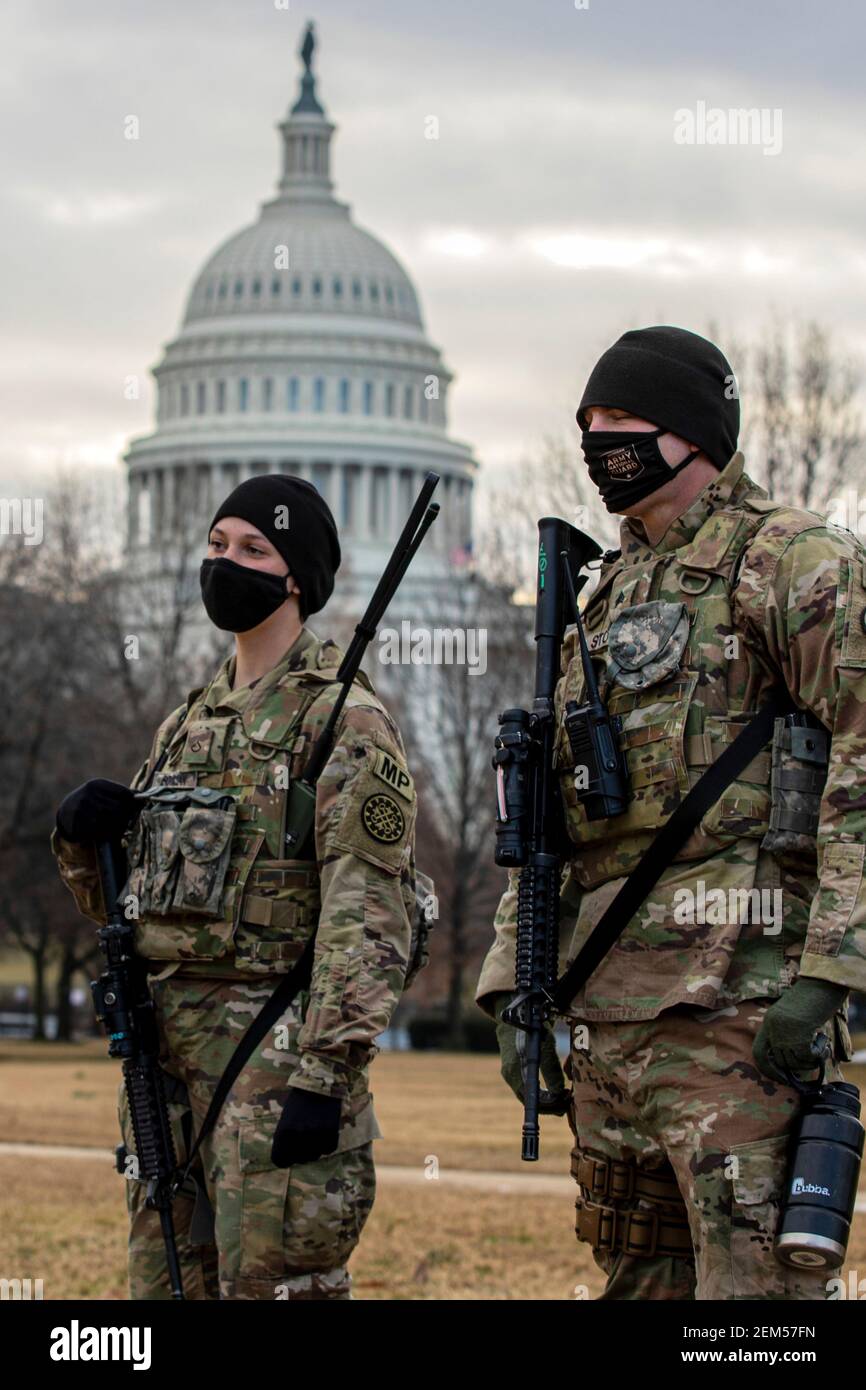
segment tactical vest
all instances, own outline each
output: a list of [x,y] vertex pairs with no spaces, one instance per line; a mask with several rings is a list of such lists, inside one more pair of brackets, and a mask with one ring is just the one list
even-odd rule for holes
[[[581,850],[572,860],[572,873],[583,890],[631,873],[653,838],[708,766],[715,761],[780,681],[758,641],[734,621],[732,595],[743,552],[779,506],[754,491],[712,513],[689,542],[666,554],[644,553],[635,564],[620,558],[602,568],[600,583],[587,604],[583,622],[602,698],[610,714],[622,722],[618,736],[629,775],[630,797],[625,813],[605,820],[588,820],[577,795],[579,774],[563,722],[565,704],[587,699],[575,634],[567,639],[565,672],[556,694],[558,727],[556,753],[569,837]],[[821,789],[826,778],[828,738],[825,731],[801,739],[778,718],[772,747],[762,751],[727,789],[674,859],[705,860],[738,840],[761,840],[761,847],[815,873],[815,840]],[[821,523],[819,518],[785,509],[784,541]]]
[[[148,788],[150,798],[125,840],[130,874],[121,899],[137,905],[136,950],[152,961],[217,961],[227,957],[235,971],[254,974],[285,974],[298,959],[318,923],[321,901],[317,862],[283,857],[289,783],[302,772],[313,740],[333,707],[334,672],[310,670],[268,691],[266,718],[256,702],[242,713],[209,714],[201,697],[192,702],[179,728],[168,737],[168,757]],[[393,873],[399,866],[386,859],[390,848],[384,842],[375,849]],[[359,699],[354,689],[346,700],[349,706]],[[371,690],[363,673],[357,679]]]

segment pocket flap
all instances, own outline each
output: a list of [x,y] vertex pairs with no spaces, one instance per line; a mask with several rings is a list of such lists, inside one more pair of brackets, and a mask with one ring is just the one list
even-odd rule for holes
[[[654,601],[635,606],[619,614],[611,623],[608,635],[608,656],[616,669],[616,679],[625,685],[648,684],[673,672],[678,666],[688,638],[689,620],[685,604],[660,601]],[[638,672],[641,679],[633,679]]]
[[180,849],[185,859],[196,864],[203,864],[218,858],[224,850],[231,836],[236,818],[236,809],[222,810],[193,806],[185,812],[180,827]]
[[780,1200],[784,1191],[789,1139],[786,1134],[767,1139],[731,1147],[731,1156],[735,1161],[735,1171],[732,1179],[734,1197],[737,1203],[743,1205],[757,1204]]
[[262,1172],[275,1169],[271,1157],[271,1152],[274,1134],[280,1115],[269,1113],[241,1121],[239,1125],[239,1168],[241,1173],[252,1172]]

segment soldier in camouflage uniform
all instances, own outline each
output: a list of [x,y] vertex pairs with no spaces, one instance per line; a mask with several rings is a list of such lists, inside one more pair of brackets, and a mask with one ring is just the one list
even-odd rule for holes
[[[333,708],[341,651],[302,624],[328,600],[340,558],[336,527],[325,503],[308,483],[286,477],[247,479],[215,515],[201,581],[205,605],[216,626],[236,633],[236,654],[158,728],[149,757],[128,788],[100,781],[85,784],[63,802],[51,843],[62,875],[83,914],[106,921],[93,844],[125,827],[129,878],[120,899],[128,916],[137,918],[135,937],[155,1003],[177,1155],[183,1165],[217,1082],[244,1031],[315,933],[312,978],[245,1066],[174,1205],[186,1297],[234,1299],[346,1299],[352,1282],[345,1266],[373,1205],[375,1186],[372,1141],[379,1136],[366,1070],[410,971],[415,893],[414,838],[416,795],[398,728],[361,671],[345,701],[332,751],[317,784],[313,859],[292,858],[285,845],[287,792]],[[130,1164],[128,1185],[130,1297],[167,1298],[169,1291],[160,1225]],[[135,1153],[123,1085],[119,1113],[126,1148]],[[146,789],[152,799],[134,802],[132,792]]]
[[[684,330],[660,327],[627,333],[596,364],[578,410],[588,468],[610,511],[622,513],[621,551],[607,553],[584,614],[587,639],[608,712],[619,717],[631,795],[624,815],[590,822],[578,797],[579,773],[561,720],[566,701],[587,699],[575,627],[566,632],[556,696],[556,761],[572,853],[562,871],[560,963],[573,961],[607,906],[687,792],[774,691],[812,717],[799,732],[776,718],[773,740],[721,794],[567,1010],[573,1041],[565,1070],[572,1082],[573,1173],[579,1185],[576,1229],[608,1276],[603,1299],[822,1299],[827,1275],[778,1264],[772,1250],[785,1186],[788,1139],[800,1105],[787,1068],[804,1080],[816,1078],[816,1046],[826,1039],[826,1081],[841,1079],[838,1062],[852,1055],[847,1026],[847,990],[866,989],[866,894],[863,883],[866,821],[866,554],[855,538],[808,511],[775,503],[748,476],[736,444],[739,415],[733,373],[717,347]],[[522,1094],[518,1036],[500,1018],[514,986],[516,874],[511,873],[476,993],[482,1007],[497,1018],[505,1078]],[[552,1038],[547,1036],[542,1067],[549,1088],[565,1089]]]

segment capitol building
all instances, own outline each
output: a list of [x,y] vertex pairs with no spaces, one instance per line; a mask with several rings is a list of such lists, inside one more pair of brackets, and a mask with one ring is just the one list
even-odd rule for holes
[[469,447],[448,436],[447,403],[452,376],[425,332],[417,293],[406,271],[382,243],[353,222],[348,205],[335,198],[329,169],[334,126],[321,106],[312,69],[314,41],[310,25],[301,51],[304,67],[298,98],[280,125],[281,169],[275,197],[263,202],[257,221],[233,235],[210,256],[192,285],[180,330],[153,371],[158,395],[154,430],[131,441],[125,457],[128,469],[128,542],[140,573],[165,564],[172,553],[192,552],[196,574],[208,523],[219,502],[241,480],[260,473],[285,473],[308,479],[327,500],[338,523],[343,553],[336,600],[342,608],[359,612],[371,594],[427,470],[442,475],[434,497],[442,509],[403,582],[403,601],[436,588],[471,553],[471,502],[477,464]]

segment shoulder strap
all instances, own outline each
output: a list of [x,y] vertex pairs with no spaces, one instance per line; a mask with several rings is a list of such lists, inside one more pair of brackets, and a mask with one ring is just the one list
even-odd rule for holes
[[575,959],[557,983],[553,997],[554,1007],[560,1012],[566,1011],[575,994],[599,965],[701,819],[768,741],[773,731],[775,718],[787,711],[790,705],[778,697],[761,709],[695,784],[656,836],[603,914]]

